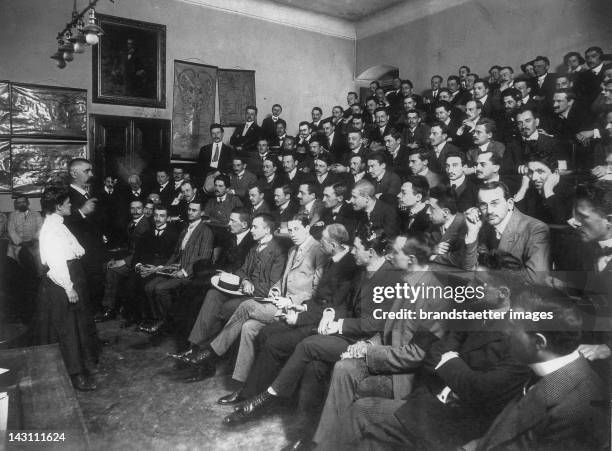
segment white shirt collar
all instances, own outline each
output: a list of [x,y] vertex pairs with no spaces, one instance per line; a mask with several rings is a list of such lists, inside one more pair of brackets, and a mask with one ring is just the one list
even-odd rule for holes
[[349,251],[349,250],[350,249],[346,248],[345,249],[335,255],[331,257],[332,261],[336,263],[340,261]]
[[177,182],[175,181],[174,183],[175,189],[178,189],[183,183],[182,179],[181,181]]
[[244,231],[236,235],[237,244],[240,244],[245,237],[249,232],[249,230]]
[[83,195],[86,196],[88,195],[87,191],[80,187],[74,184],[69,185],[78,192]]
[[601,241],[598,241],[599,246],[603,249],[612,247],[612,238],[609,239]]
[[109,195],[113,193],[114,189],[109,188],[105,186],[104,188],[105,190]]
[[603,63],[600,63],[599,65],[592,69],[591,70],[595,75],[599,75],[599,74],[603,67]]
[[144,215],[141,215],[138,219],[134,220],[131,221],[134,223],[134,225],[138,225],[140,221],[144,218]]
[[424,169],[419,173],[416,175],[426,176],[429,172],[429,170],[427,166],[425,169]]
[[479,146],[481,153],[482,153],[486,152],[489,146],[490,142],[488,142]]
[[202,219],[197,219],[197,220],[189,224],[188,228],[192,230],[194,229],[200,224],[201,220]]
[[217,202],[223,202],[225,201],[227,197],[227,193],[225,194],[219,198],[218,196],[217,198]]
[[261,207],[264,202],[264,200],[261,201],[257,204],[253,206],[253,209],[256,210],[260,207]]
[[527,105],[525,104],[529,101],[529,97],[531,96],[528,95],[522,98],[522,104],[525,105]]
[[365,173],[366,172],[362,172],[358,173],[353,176],[355,181],[359,181],[364,177]]
[[420,202],[410,209],[410,212],[411,216],[417,214],[424,209],[427,205],[425,202]]
[[508,213],[502,221],[494,227],[498,235],[501,236],[505,230],[511,218],[511,217],[514,212],[514,210],[513,210],[509,212]]
[[567,355],[562,356],[548,361],[529,364],[529,366],[534,372],[537,376],[544,377],[566,366],[570,363],[581,357],[579,353],[576,349],[575,351]]
[[315,201],[314,199],[304,205],[304,209],[309,213],[310,213],[313,207]]
[[236,175],[239,178],[243,177],[246,171],[244,168],[241,172]]
[[527,138],[527,140],[530,140],[537,141],[539,137],[539,133],[537,129],[536,131]]
[[296,176],[297,171],[297,167],[295,168],[291,171],[288,174],[289,178],[292,179]]
[[255,121],[246,121],[245,124],[245,128],[247,128],[251,126],[254,122]]
[[547,73],[544,74],[540,76],[538,76],[538,80],[541,82],[543,82],[545,79],[547,75]]
[[446,231],[451,225],[454,220],[455,220],[456,214],[450,216],[449,217],[443,225],[444,230]]
[[488,95],[483,96],[481,99],[478,100],[484,105],[485,104],[487,99],[488,99]]
[[567,119],[568,116],[571,109],[571,105],[567,110],[560,114],[559,116],[565,119]]
[[436,152],[439,156],[439,154],[443,149],[447,142],[445,140],[437,145],[436,146]]
[[168,181],[163,184],[158,186],[160,187],[160,191],[162,190],[167,186],[169,182]]
[[343,201],[342,203],[338,203],[335,207],[332,208],[332,212],[335,213],[339,213],[339,212],[342,207],[344,203]]
[[453,181],[451,181],[451,185],[457,187],[461,186],[464,182],[466,177],[465,174],[462,174],[461,177]]
[[382,180],[384,177],[386,173],[386,169],[385,171],[383,171],[381,175],[376,178],[377,181],[382,181]]

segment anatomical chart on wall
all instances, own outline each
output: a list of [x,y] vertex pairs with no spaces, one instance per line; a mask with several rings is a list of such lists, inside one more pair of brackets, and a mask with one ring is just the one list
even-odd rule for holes
[[246,106],[252,105],[256,105],[255,88],[255,72],[246,70],[219,69],[218,75],[220,120],[222,125],[227,126],[236,126],[244,122],[244,114]]
[[215,112],[215,93],[217,77],[217,67],[181,61],[176,60],[174,66],[174,85],[172,127],[172,160],[197,160],[200,148],[210,141],[209,127],[214,122]]

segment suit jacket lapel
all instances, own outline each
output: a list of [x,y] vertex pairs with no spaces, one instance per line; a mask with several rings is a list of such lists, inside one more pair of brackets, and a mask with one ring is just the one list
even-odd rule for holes
[[509,221],[505,229],[500,238],[498,249],[502,250],[509,252],[512,248],[517,238],[517,227],[521,220],[521,213],[515,209],[512,213]]

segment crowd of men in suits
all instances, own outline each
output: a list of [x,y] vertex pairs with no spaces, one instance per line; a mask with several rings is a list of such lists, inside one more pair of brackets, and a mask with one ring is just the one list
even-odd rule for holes
[[[550,60],[542,55],[522,66],[523,75],[515,77],[513,67],[493,66],[485,78],[462,66],[456,75],[431,77],[431,88],[418,96],[410,80],[394,78],[389,92],[373,81],[367,99],[348,92],[347,107],[334,106],[326,118],[321,107],[313,107],[310,121],[299,122],[292,137],[279,104],[258,126],[256,106],[246,107],[245,120],[226,141],[222,124],[210,125],[211,143],[201,149],[197,163],[189,173],[183,167],[157,168],[155,187],[145,193],[138,173],[130,176],[124,193],[110,174],[99,192],[90,194],[91,164],[81,159],[70,166],[73,207],[79,220],[71,227],[84,248],[88,281],[100,322],[122,314],[124,327],[133,326],[157,339],[170,331],[178,335],[177,380],[197,383],[215,374],[216,364],[237,349],[233,375],[242,387],[218,400],[235,408],[224,420],[226,427],[241,423],[274,409],[281,399],[295,399],[300,427],[291,449],[353,449],[360,446],[420,449],[565,449],[603,449],[609,445],[609,390],[603,383],[611,357],[609,296],[612,271],[612,67],[599,47],[590,47],[583,56],[575,52],[566,56],[567,73],[549,73]],[[393,316],[404,310],[438,312],[450,310],[455,303],[395,297],[380,304],[372,301],[373,289],[401,284],[436,287],[487,286],[485,300],[465,306],[472,312],[553,312],[550,319],[450,321]],[[227,273],[237,276],[238,287],[221,289],[217,277]]]

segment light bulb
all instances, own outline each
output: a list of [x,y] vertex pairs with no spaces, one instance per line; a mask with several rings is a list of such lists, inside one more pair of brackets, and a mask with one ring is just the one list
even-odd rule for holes
[[87,32],[86,37],[87,44],[92,45],[94,45],[98,44],[99,40],[98,36],[94,33],[88,33]]
[[79,42],[75,42],[74,45],[74,53],[84,53],[85,49],[84,45]]
[[62,69],[66,67],[66,62],[63,60],[58,60],[57,65],[58,68]]
[[73,61],[74,59],[73,53],[67,51],[63,53],[63,59],[68,62]]

